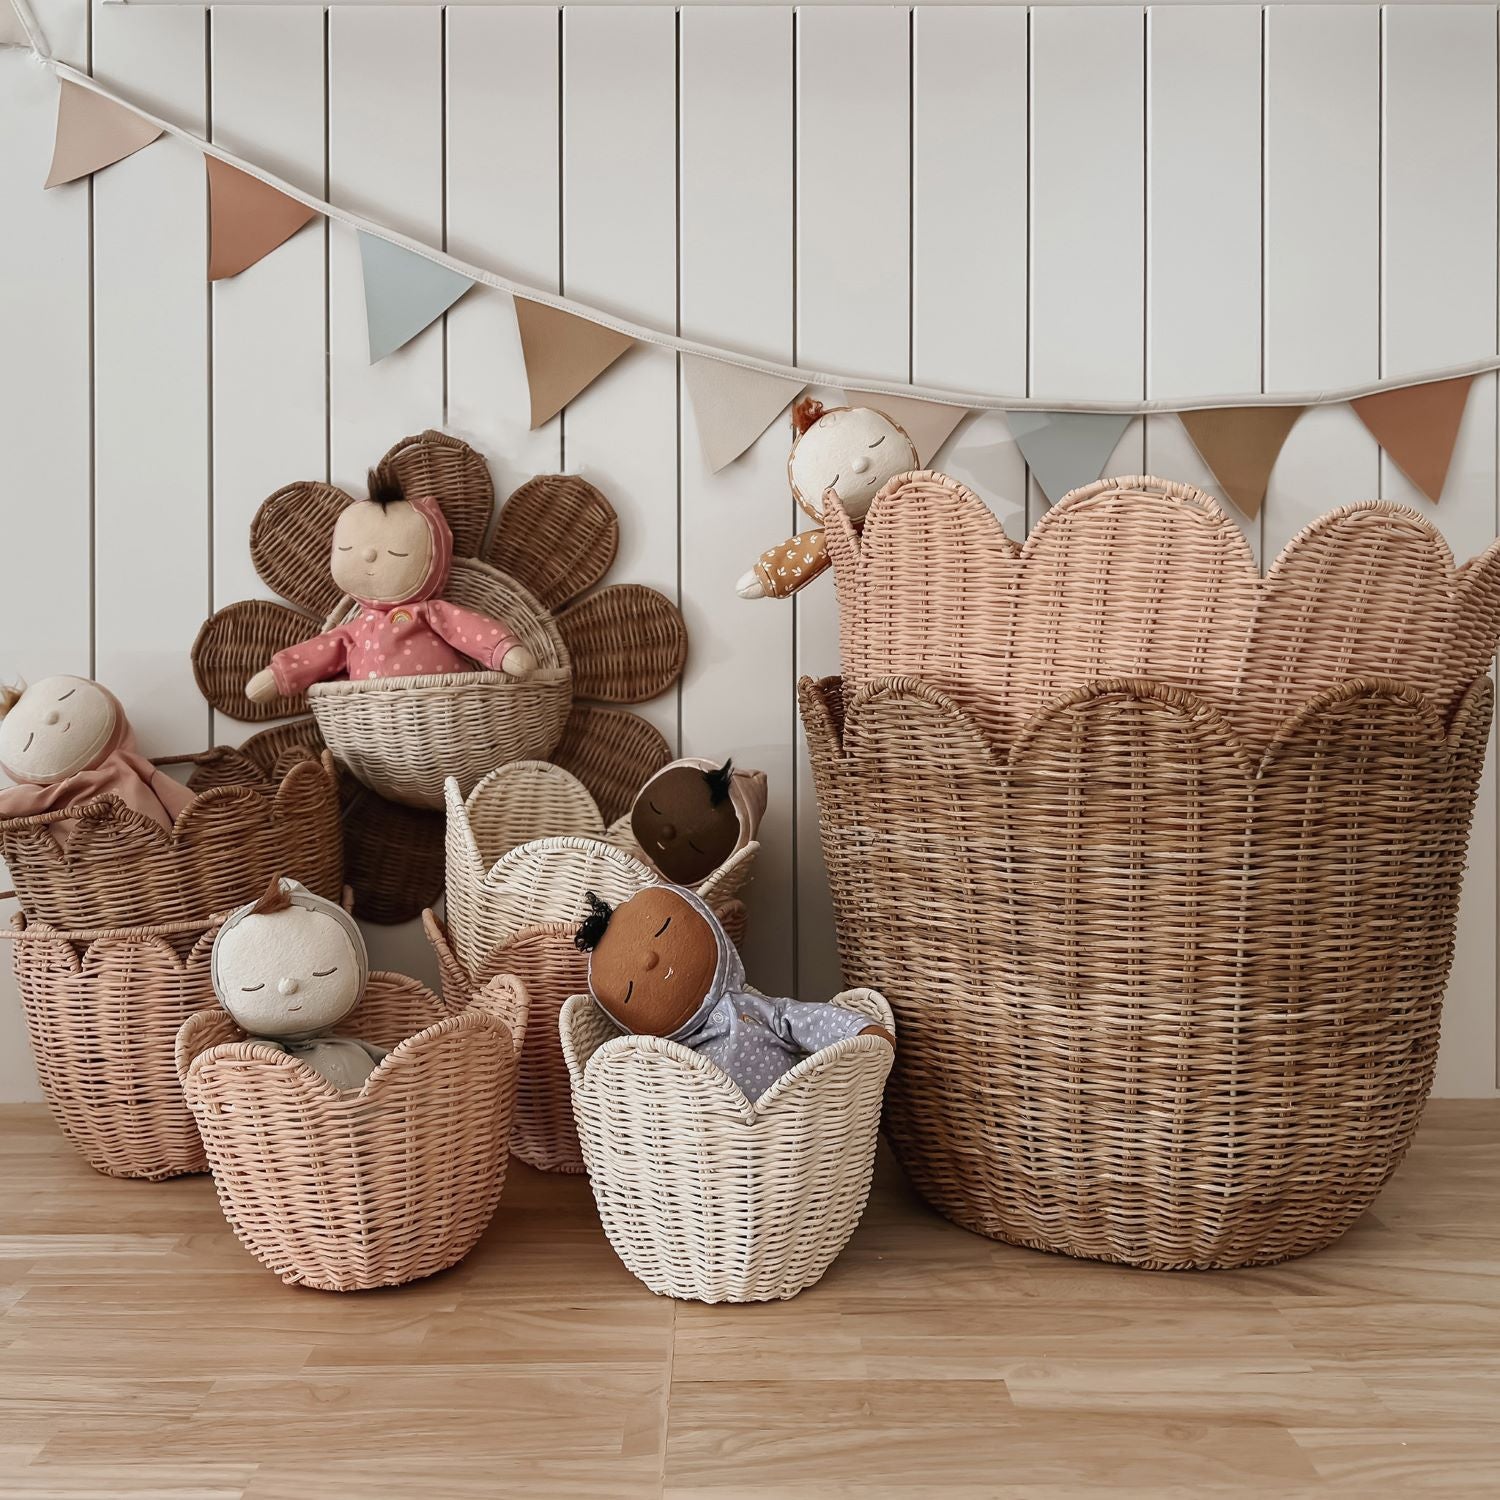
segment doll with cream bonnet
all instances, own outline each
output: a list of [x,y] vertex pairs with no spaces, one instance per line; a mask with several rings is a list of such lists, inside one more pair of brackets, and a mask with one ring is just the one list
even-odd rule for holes
[[647,887],[614,908],[589,891],[590,914],[579,927],[574,943],[589,955],[588,984],[591,996],[613,1023],[631,1033],[675,1040],[718,1065],[753,1102],[803,1058],[847,1037],[873,1033],[895,1046],[891,1034],[861,1014],[833,1005],[765,997],[747,987],[742,960],[710,908],[694,892],[668,884]]
[[524,679],[536,668],[534,656],[505,624],[439,597],[448,581],[453,555],[453,536],[439,503],[431,497],[407,495],[393,472],[382,468],[370,472],[368,499],[347,505],[335,522],[330,559],[332,579],[361,607],[357,616],[277,655],[246,684],[246,696],[256,702],[302,693],[309,685],[337,678],[364,679],[469,672],[477,667]]
[[736,591],[742,598],[788,598],[829,568],[823,508],[827,494],[833,492],[855,526],[860,527],[878,491],[893,478],[920,468],[916,447],[901,426],[877,410],[862,407],[825,409],[818,401],[804,397],[793,408],[794,443],[788,461],[788,476],[795,501],[819,525],[772,547],[737,581]]

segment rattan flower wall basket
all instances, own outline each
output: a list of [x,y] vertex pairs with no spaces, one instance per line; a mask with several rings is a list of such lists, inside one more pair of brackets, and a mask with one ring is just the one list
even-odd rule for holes
[[206,1171],[207,1163],[194,1121],[182,1097],[174,1065],[174,1039],[181,1024],[195,1012],[216,1004],[208,960],[215,927],[194,929],[185,924],[99,932],[66,931],[28,922],[19,913],[12,921],[12,959],[32,1052],[44,1097],[64,1134],[95,1170],[112,1176],[153,1179]]
[[1371,1202],[1407,1148],[1431,1083],[1469,826],[1487,740],[1492,693],[1486,676],[1500,620],[1500,549],[1455,570],[1443,539],[1417,514],[1379,503],[1331,513],[1294,540],[1262,580],[1237,527],[1201,492],[1152,479],[1110,480],[1068,496],[1017,549],[976,496],[941,475],[916,474],[885,488],[859,536],[837,516],[829,531],[840,596],[844,678],[800,685],[846,978],[887,993],[903,1030],[885,1110],[890,1141],[921,1193],[960,1225],[1022,1245],[1153,1267],[1246,1266],[1310,1252],[1335,1240]]
[[[847,1038],[801,1061],[753,1104],[716,1065],[669,1039],[621,1035],[587,994],[571,997],[561,1013],[560,1028],[582,1148],[600,1217],[611,1243],[632,1273],[658,1294],[707,1302],[743,1302],[790,1298],[820,1278],[851,1237],[867,1200],[873,1169],[883,1088],[893,1057],[888,1044],[873,1035]],[[879,994],[859,989],[832,1001],[893,1029],[890,1009]]]
[[[331,758],[289,746],[276,766],[261,765],[239,751],[221,749],[157,764],[192,763],[191,785],[199,794],[168,831],[110,795],[80,806],[0,822],[0,852],[9,867],[20,906],[30,919],[64,929],[112,929],[169,924],[205,924],[210,915],[254,898],[274,875],[291,876],[319,895],[338,900],[343,891],[343,854],[338,783]],[[78,820],[64,835],[55,836],[51,826],[65,820]]]
[[[498,783],[487,779],[465,800],[450,782],[447,845],[447,940],[427,918],[448,993],[478,986],[496,972],[518,975],[528,991],[531,1021],[521,1071],[512,1149],[530,1165],[546,1171],[583,1172],[584,1165],[575,1127],[567,1071],[558,1040],[557,1019],[567,998],[587,986],[587,958],[573,943],[577,927],[587,909],[585,893],[591,889],[613,904],[660,880],[656,872],[626,851],[599,839],[563,835],[508,847],[505,821],[495,818],[489,803]],[[736,943],[744,937],[745,907],[738,898],[752,871],[758,844],[751,842],[698,887]]]
[[199,1127],[225,1216],[245,1247],[286,1282],[341,1292],[401,1284],[451,1267],[471,1250],[494,1214],[504,1186],[519,1053],[526,1025],[526,997],[520,985],[505,976],[493,979],[466,1004],[448,1004],[404,975],[374,973],[359,1005],[339,1029],[392,1050],[359,1091],[342,1092],[278,1047],[247,1040],[223,1010],[205,1010],[182,1026],[175,1051],[181,1086]]
[[577,775],[612,820],[620,815],[644,780],[671,757],[666,742],[650,722],[617,706],[655,698],[676,683],[686,660],[686,631],[677,607],[655,590],[634,584],[596,588],[617,556],[619,526],[615,512],[597,488],[576,476],[538,476],[520,487],[494,517],[494,486],[484,457],[456,438],[432,430],[397,443],[384,458],[408,491],[437,498],[453,532],[455,559],[444,597],[510,623],[536,658],[539,670],[522,682],[491,672],[317,683],[303,699],[253,703],[244,696],[245,682],[278,651],[307,639],[352,611],[328,573],[333,524],[351,496],[327,484],[299,481],[265,500],[251,525],[251,557],[264,584],[288,603],[259,599],[230,604],[206,621],[193,648],[195,676],[208,702],[231,717],[256,723],[308,709],[312,717],[272,732],[327,745],[349,778],[347,872],[359,915],[377,921],[405,921],[441,895],[443,782],[453,775],[466,793],[493,768],[517,759],[552,759]]

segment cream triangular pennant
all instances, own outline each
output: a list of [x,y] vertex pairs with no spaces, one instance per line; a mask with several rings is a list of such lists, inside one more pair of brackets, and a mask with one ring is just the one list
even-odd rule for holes
[[1264,501],[1269,477],[1289,433],[1305,409],[1301,406],[1260,406],[1191,410],[1178,413],[1189,437],[1228,499],[1249,518],[1257,516]]
[[61,79],[52,162],[45,187],[50,188],[82,178],[126,158],[156,140],[164,132],[130,109],[70,81]]
[[473,280],[378,236],[358,231],[364,283],[370,364],[374,364],[400,348],[435,321],[474,285]]
[[942,404],[920,399],[847,389],[846,395],[851,405],[868,407],[880,412],[899,425],[911,438],[918,455],[919,464],[925,468],[959,424],[969,413],[969,408]]
[[0,0],[0,47],[30,48],[31,42],[19,17],[9,0]]
[[1381,392],[1356,399],[1350,403],[1364,424],[1403,473],[1434,503],[1440,499],[1474,376],[1465,376]]
[[711,471],[716,473],[738,458],[806,387],[800,380],[751,370],[736,365],[691,354],[683,354],[683,369],[703,453]]
[[209,279],[216,281],[238,275],[290,238],[318,213],[247,173],[215,157],[205,155],[209,203]]
[[1027,410],[1006,413],[1007,422],[1033,476],[1049,501],[1056,502],[1072,490],[1095,481],[1132,419],[1131,414]]
[[552,306],[515,297],[514,304],[530,395],[532,430],[545,424],[634,345],[634,338]]

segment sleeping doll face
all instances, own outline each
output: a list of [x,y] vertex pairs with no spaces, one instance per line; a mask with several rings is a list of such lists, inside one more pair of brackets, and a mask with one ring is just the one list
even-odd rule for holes
[[425,517],[408,501],[399,498],[383,505],[371,500],[353,502],[340,513],[335,524],[331,557],[332,578],[344,592],[364,603],[378,605],[402,604],[420,595],[432,571],[434,546],[431,530]]
[[365,956],[353,922],[335,905],[296,887],[288,890],[275,880],[260,900],[232,915],[214,942],[212,961],[215,989],[224,1006],[246,1034],[276,1039],[293,1039],[326,1031],[349,1014],[361,996],[366,970]]
[[72,776],[98,763],[116,734],[119,710],[111,695],[91,681],[70,675],[42,679],[21,692],[0,721],[0,762],[16,779],[45,784]]
[[808,514],[821,521],[824,495],[831,487],[852,519],[862,520],[880,489],[892,478],[919,468],[915,447],[904,431],[882,413],[869,408],[836,408],[825,412],[795,441],[787,466],[794,497]]
[[614,908],[592,949],[589,968],[590,990],[603,1009],[620,1027],[639,1035],[670,1036],[693,1017],[710,990],[718,965],[718,937],[703,915],[670,886],[653,886],[645,889]]
[[635,839],[652,863],[673,883],[693,886],[711,874],[733,853],[740,836],[739,816],[730,794],[732,764],[726,761],[723,767],[706,771],[694,763],[668,766],[649,781],[637,797],[631,811],[631,828]]

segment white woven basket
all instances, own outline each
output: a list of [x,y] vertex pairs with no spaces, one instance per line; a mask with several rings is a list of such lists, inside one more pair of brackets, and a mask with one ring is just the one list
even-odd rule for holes
[[[706,1302],[747,1302],[790,1298],[819,1279],[849,1240],[864,1209],[873,1170],[883,1088],[894,1054],[876,1035],[847,1038],[802,1061],[753,1104],[720,1068],[677,1042],[619,1034],[589,996],[573,996],[561,1011],[560,1030],[584,1160],[605,1232],[626,1266],[655,1293]],[[862,989],[838,995],[833,1003],[868,1016],[894,1032],[890,1009],[877,991]]]

